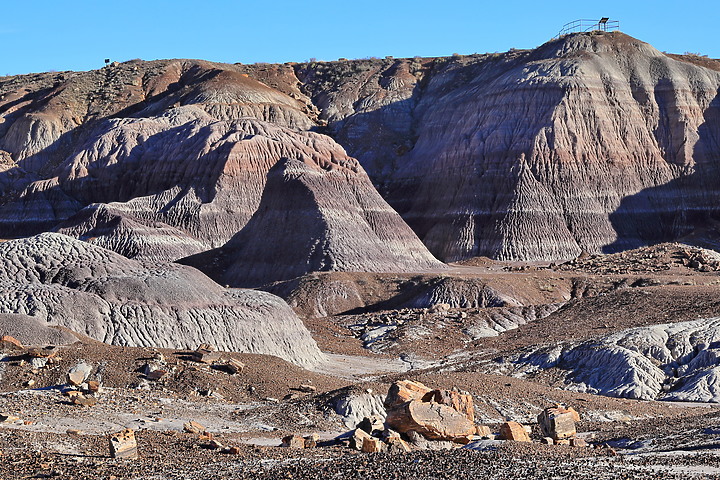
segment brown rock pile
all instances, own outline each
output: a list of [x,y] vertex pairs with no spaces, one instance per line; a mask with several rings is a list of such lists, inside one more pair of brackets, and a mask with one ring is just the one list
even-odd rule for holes
[[702,272],[714,272],[720,270],[720,259],[716,253],[702,249],[683,249],[681,253],[683,265]]

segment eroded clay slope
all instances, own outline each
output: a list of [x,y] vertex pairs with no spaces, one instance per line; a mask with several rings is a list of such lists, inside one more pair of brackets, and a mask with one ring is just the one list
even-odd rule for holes
[[720,391],[717,386],[720,375],[719,359],[720,321],[719,317],[685,322],[629,329],[609,335],[577,343],[568,343],[531,349],[506,359],[502,365],[493,368],[520,376],[534,374],[549,369],[564,379],[566,389],[619,397],[647,400],[659,399],[704,402],[720,402]]
[[261,201],[257,211],[244,228],[220,249],[182,260],[205,271],[220,283],[235,286],[260,286],[271,282],[295,278],[312,271],[411,272],[445,268],[427,250],[401,218],[378,194],[358,163],[353,160],[323,164],[308,160],[283,159],[270,170]]
[[[90,203],[134,202],[125,208],[138,220],[161,221],[182,230],[208,247],[221,245],[241,228],[257,207],[267,169],[284,154],[294,158],[299,145],[305,154],[324,156],[329,148],[316,147],[317,139],[288,138],[289,132],[305,132],[314,126],[305,104],[241,73],[235,66],[199,61],[178,60],[149,62],[133,61],[89,72],[68,72],[9,77],[0,82],[0,238],[30,235],[51,229]],[[265,133],[265,125],[287,127],[285,139]],[[258,136],[254,143],[235,146],[243,137]],[[330,150],[343,151],[325,137]],[[252,118],[256,125],[243,129]]]
[[47,233],[28,238],[0,243],[0,313],[15,313],[29,315],[50,325],[58,325],[107,343],[126,346],[151,346],[171,348],[194,348],[207,341],[222,350],[275,355],[303,366],[313,365],[323,357],[307,330],[287,304],[278,297],[264,292],[244,290],[225,290],[196,269],[175,264],[145,263],[129,259],[110,251],[60,234]]
[[[480,255],[509,260],[553,260],[574,258],[581,252],[610,252],[679,238],[717,217],[720,138],[720,72],[715,61],[695,56],[667,55],[618,31],[567,35],[532,50],[447,58],[362,60],[274,65],[229,65],[187,60],[132,61],[90,72],[65,72],[10,77],[0,80],[0,235],[6,238],[50,230],[91,203],[120,202],[130,221],[159,222],[181,230],[208,248],[219,247],[245,226],[259,204],[267,171],[282,158],[328,162],[349,155],[358,159],[379,191],[438,259],[452,261]],[[309,131],[326,133],[343,147],[323,135],[312,136]]]
[[59,188],[83,203],[96,202],[113,203],[113,208],[122,209],[125,216],[146,222],[161,222],[181,230],[199,242],[206,249],[221,245],[243,228],[258,207],[268,171],[282,158],[307,159],[321,165],[351,161],[342,148],[328,137],[309,132],[300,132],[250,118],[230,121],[219,121],[195,105],[171,109],[156,117],[115,120],[103,123],[92,135],[93,140],[68,158],[64,163],[59,174]]
[[576,257],[580,252],[614,251],[679,238],[715,214],[719,191],[716,183],[720,132],[720,73],[683,57],[665,55],[649,45],[621,33],[594,33],[569,35],[530,51],[512,51],[505,54],[460,56],[450,59],[335,62],[330,66],[307,64],[298,73],[329,126],[329,131],[364,164],[377,187],[437,257],[448,262],[479,255],[502,259],[551,260]]
[[200,252],[205,249],[205,245],[181,230],[158,221],[148,220],[144,221],[133,216],[133,211],[126,208],[127,204],[119,203],[115,204],[91,204],[58,226],[55,231],[87,242],[115,252],[132,259],[170,262],[180,258]]

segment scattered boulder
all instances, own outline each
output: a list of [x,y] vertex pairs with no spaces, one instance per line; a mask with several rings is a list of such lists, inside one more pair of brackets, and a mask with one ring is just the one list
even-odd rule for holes
[[586,447],[588,446],[587,442],[583,439],[578,437],[574,437],[570,439],[570,445],[574,447]]
[[137,444],[134,432],[132,429],[124,429],[123,431],[110,435],[109,440],[111,458],[134,459],[138,459],[139,457],[137,448]]
[[490,427],[486,425],[476,425],[476,430],[475,434],[483,438],[490,438],[493,436]]
[[475,434],[476,430],[474,423],[468,420],[467,416],[451,407],[442,404],[431,402],[424,402],[420,400],[411,400],[389,411],[385,422],[392,428],[401,433],[406,433],[410,431],[415,431],[432,440],[447,440],[462,443],[468,443],[471,436]]
[[224,364],[225,368],[232,374],[242,373],[245,367],[245,364],[238,360],[233,358],[227,358]]
[[364,438],[362,446],[361,451],[365,453],[379,453],[385,451],[385,444],[380,439],[371,437],[366,437],[368,438]]
[[371,438],[370,434],[361,429],[357,428],[359,429],[355,429],[350,439],[350,447],[360,451],[362,451],[363,446],[365,439]]
[[421,383],[408,380],[402,380],[393,383],[390,388],[384,403],[385,409],[390,410],[412,400],[421,399],[433,390]]
[[387,440],[387,448],[388,452],[393,453],[408,453],[412,451],[408,443],[399,437],[392,437]]
[[378,416],[369,416],[371,417],[365,417],[356,427],[360,429],[371,435],[380,435],[385,429],[384,419]]
[[158,363],[153,362],[145,365],[143,372],[147,379],[152,380],[159,380],[167,374],[169,373],[165,366]]
[[34,358],[38,358],[59,360],[62,359],[58,355],[60,348],[56,346],[52,345],[41,347],[34,347],[28,348],[26,353],[29,357]]
[[0,351],[8,351],[15,352],[24,350],[22,343],[15,338],[9,335],[3,335],[0,339]]
[[67,376],[69,385],[77,386],[85,382],[89,376],[93,367],[83,362],[80,362],[70,369]]
[[34,357],[30,359],[30,363],[33,369],[40,369],[44,368],[47,364],[48,362],[48,358]]
[[421,434],[415,431],[410,431],[405,434],[407,436],[409,443],[419,450],[449,450],[457,447],[457,444],[451,441],[435,441],[429,440]]
[[529,442],[531,441],[527,432],[522,424],[513,421],[509,421],[501,425],[499,438],[503,440],[510,440],[518,442]]
[[12,423],[17,421],[21,419],[20,418],[16,416],[2,413],[1,415],[0,413],[0,423]]
[[304,437],[304,448],[314,448],[316,447],[318,442],[319,442],[319,435],[315,433],[314,434],[308,435]]
[[183,430],[188,433],[195,434],[201,434],[205,432],[206,428],[198,422],[190,421],[183,424]]
[[474,409],[472,395],[462,394],[455,390],[434,390],[421,383],[408,380],[403,380],[392,383],[384,403],[387,413],[385,421],[387,426],[403,434],[414,432],[422,435],[427,439],[435,441],[449,441],[466,444],[470,442],[472,436],[476,434],[476,427],[474,423]]
[[201,363],[210,364],[217,362],[221,360],[221,354],[213,347],[207,343],[203,343],[193,352],[192,357],[193,360]]
[[304,449],[306,444],[306,440],[302,436],[296,435],[288,435],[282,439],[282,447],[293,448]]
[[71,397],[71,401],[73,404],[87,407],[91,407],[97,405],[97,398],[83,395],[82,393],[78,392],[78,394]]
[[303,384],[298,387],[298,390],[305,393],[313,393],[317,391],[316,387],[312,385]]
[[424,395],[422,400],[425,402],[434,402],[451,407],[457,411],[463,413],[472,422],[474,422],[474,406],[472,396],[468,394],[462,394],[453,390],[432,390],[432,391]]
[[575,418],[580,418],[576,411],[558,406],[547,408],[537,417],[540,428],[543,435],[557,440],[571,438],[576,435]]

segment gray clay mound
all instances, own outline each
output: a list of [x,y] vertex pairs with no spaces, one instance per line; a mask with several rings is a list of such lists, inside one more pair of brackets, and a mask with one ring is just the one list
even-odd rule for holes
[[550,369],[565,379],[565,389],[609,396],[646,400],[667,400],[701,402],[720,402],[720,365],[720,318],[709,318],[685,322],[627,329],[616,333],[590,340],[529,349],[523,353],[508,357],[500,370],[519,376],[538,373]]
[[34,317],[20,314],[16,314],[0,313],[0,335],[9,335],[17,339],[24,345],[67,345],[73,343],[79,339],[68,331],[58,327],[52,327]]
[[45,233],[34,237],[0,243],[0,313],[31,314],[42,322],[62,326],[106,343],[128,346],[150,346],[170,348],[194,348],[203,343],[209,343],[221,350],[275,355],[302,366],[313,365],[323,357],[307,330],[287,304],[280,298],[264,292],[224,289],[194,268],[174,264],[146,263],[128,259],[118,254],[60,234]]

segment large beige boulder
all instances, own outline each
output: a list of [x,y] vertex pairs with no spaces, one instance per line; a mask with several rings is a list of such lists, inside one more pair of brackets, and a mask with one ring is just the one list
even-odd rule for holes
[[472,396],[468,394],[462,394],[453,390],[434,390],[423,396],[423,401],[428,402],[433,402],[448,406],[463,414],[472,422],[474,422],[474,406]]
[[503,424],[500,429],[500,433],[499,438],[502,440],[510,440],[520,442],[529,442],[531,441],[527,432],[527,431],[522,424],[512,421],[510,421]]
[[409,380],[402,380],[393,383],[389,389],[384,405],[386,410],[390,410],[412,400],[418,400],[422,399],[433,390],[421,383]]
[[411,400],[389,411],[386,420],[386,424],[398,432],[404,433],[415,431],[432,440],[448,440],[460,443],[467,443],[476,430],[474,423],[468,419],[466,415],[449,406],[433,402],[424,402],[420,400]]

